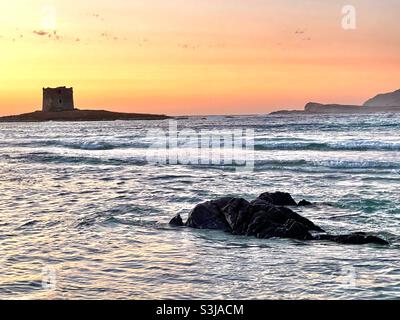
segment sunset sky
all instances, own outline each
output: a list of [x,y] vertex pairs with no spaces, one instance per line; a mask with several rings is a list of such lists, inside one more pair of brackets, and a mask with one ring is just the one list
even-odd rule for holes
[[[265,113],[281,108],[300,109],[309,101],[359,104],[379,92],[393,91],[400,88],[400,0],[351,0],[347,1],[327,0],[132,0],[21,0],[9,1],[1,0],[0,8],[0,115],[6,115],[32,111],[40,108],[42,87],[66,85],[75,87],[75,107],[91,109],[103,108],[116,111],[176,114],[234,114]],[[342,29],[342,6],[352,4],[357,10],[357,27],[354,31]]]

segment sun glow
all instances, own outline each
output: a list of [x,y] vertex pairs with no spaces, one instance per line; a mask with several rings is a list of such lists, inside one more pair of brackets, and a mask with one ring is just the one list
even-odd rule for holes
[[54,7],[50,6],[43,6],[42,11],[42,19],[41,23],[42,29],[43,30],[51,32],[56,31],[57,25],[57,17],[56,10]]

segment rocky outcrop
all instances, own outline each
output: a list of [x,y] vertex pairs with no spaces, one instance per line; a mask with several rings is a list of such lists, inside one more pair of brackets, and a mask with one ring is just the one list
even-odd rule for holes
[[396,90],[398,91],[390,92],[392,93],[379,94],[373,98],[367,101],[362,105],[365,107],[400,107],[400,90]]
[[104,121],[127,120],[162,120],[167,119],[170,117],[163,115],[143,114],[114,112],[102,110],[80,110],[76,109],[72,111],[64,111],[52,112],[40,111],[18,115],[10,116],[0,117],[0,122],[35,122],[58,121]]
[[328,234],[321,228],[308,219],[300,215],[287,206],[311,205],[309,201],[304,200],[297,204],[290,194],[281,192],[263,193],[256,199],[250,202],[244,199],[228,197],[212,201],[208,201],[198,205],[190,212],[185,224],[179,214],[170,221],[171,226],[182,227],[184,226],[197,229],[221,230],[236,235],[254,236],[261,239],[278,238],[285,238],[301,240],[321,240],[332,241],[343,244],[365,244],[370,243],[384,245],[389,245],[387,241],[378,237],[364,233],[355,233],[344,235],[332,235]]

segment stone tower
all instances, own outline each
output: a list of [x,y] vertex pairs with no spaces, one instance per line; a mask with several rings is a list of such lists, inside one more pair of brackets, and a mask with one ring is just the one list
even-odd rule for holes
[[56,88],[43,88],[43,102],[42,111],[46,112],[69,111],[73,111],[74,109],[73,92],[73,88],[60,87]]

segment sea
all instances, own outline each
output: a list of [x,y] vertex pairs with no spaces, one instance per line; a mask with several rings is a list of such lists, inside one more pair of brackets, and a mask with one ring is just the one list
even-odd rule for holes
[[[159,121],[0,123],[0,299],[343,299],[400,299],[400,114],[350,115],[304,115],[280,115],[184,117]],[[334,235],[362,231],[379,235],[390,242],[390,246],[368,245],[344,245],[331,242],[282,239],[263,240],[215,231],[170,227],[168,221],[178,213],[185,219],[195,204],[225,196],[234,196],[252,200],[262,192],[287,191],[298,201],[304,199],[313,202],[315,206],[293,209]]]

